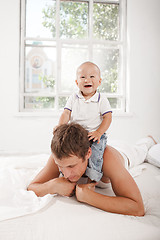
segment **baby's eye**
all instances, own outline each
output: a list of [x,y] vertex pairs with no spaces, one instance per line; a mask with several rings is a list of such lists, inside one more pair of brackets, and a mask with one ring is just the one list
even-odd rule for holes
[[81,76],[81,78],[86,78],[83,76]]
[[92,76],[91,74],[90,78],[94,78],[93,74]]

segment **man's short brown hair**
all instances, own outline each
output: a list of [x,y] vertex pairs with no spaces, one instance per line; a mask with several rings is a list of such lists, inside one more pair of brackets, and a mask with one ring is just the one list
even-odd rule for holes
[[89,149],[90,145],[90,143],[88,137],[88,131],[86,130],[80,125],[76,123],[68,123],[70,124],[65,124],[61,125],[58,127],[56,129],[53,133],[53,137],[51,143],[51,150],[53,154],[55,154],[56,157],[61,160],[63,158],[70,157],[74,155],[84,160],[85,160],[85,157]]

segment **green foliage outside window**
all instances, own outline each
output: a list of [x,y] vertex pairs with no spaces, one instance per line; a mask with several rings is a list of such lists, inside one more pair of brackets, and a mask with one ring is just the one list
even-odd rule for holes
[[44,84],[46,88],[52,88],[53,89],[55,85],[55,80],[52,76],[42,75],[43,74],[39,75],[39,80],[43,81]]
[[[82,2],[70,2],[60,1],[60,39],[84,39],[88,38],[88,30],[89,26],[88,17],[89,8],[88,7],[88,3]],[[114,41],[118,40],[119,36],[119,8],[118,4],[94,3],[93,6],[93,37],[94,39]],[[119,55],[119,51],[113,49],[112,53],[103,54],[103,60],[104,64],[107,62],[106,66],[102,70],[102,78],[103,80],[100,89],[102,92],[115,93],[117,92],[118,80],[118,71]],[[46,7],[42,9],[43,15],[43,26],[51,31],[53,37],[56,37],[56,7],[53,3],[52,5],[46,4]],[[55,79],[45,76],[38,76],[45,84],[48,87],[54,87],[55,83]],[[65,105],[66,97],[59,97],[58,102],[59,109]],[[41,97],[41,99],[45,106],[51,99],[47,98],[45,102]]]
[[[77,38],[79,39],[87,37],[88,27],[88,11],[89,11],[87,3],[73,2],[65,2],[61,1],[60,8],[60,32],[61,38]],[[94,25],[93,23],[94,36],[95,38],[109,40],[118,40],[118,4],[105,4],[95,3],[93,9],[93,17]],[[42,11],[44,15],[43,18],[44,20],[42,24],[52,32],[52,36],[55,37],[56,35],[56,9],[55,5],[47,5]]]

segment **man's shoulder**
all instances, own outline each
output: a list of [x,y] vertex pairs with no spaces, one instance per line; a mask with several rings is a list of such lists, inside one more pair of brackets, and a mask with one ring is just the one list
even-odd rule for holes
[[119,151],[118,151],[114,148],[110,146],[107,145],[107,146],[104,152],[103,161],[104,159],[103,164],[103,171],[104,175],[108,175],[106,176],[112,175],[116,175],[116,172],[119,168],[119,172],[121,168],[121,165],[123,169],[123,165],[122,163],[124,160],[122,156]]

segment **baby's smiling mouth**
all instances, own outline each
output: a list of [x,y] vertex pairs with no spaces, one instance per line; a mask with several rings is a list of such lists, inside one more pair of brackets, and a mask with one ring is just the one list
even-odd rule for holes
[[88,88],[93,86],[90,84],[84,85],[85,88]]

